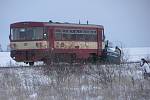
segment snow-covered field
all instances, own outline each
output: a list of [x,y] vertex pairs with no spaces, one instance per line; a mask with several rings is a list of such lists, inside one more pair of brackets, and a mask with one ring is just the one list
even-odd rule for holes
[[[150,81],[136,76],[136,75],[140,75],[139,74],[136,68],[137,64],[133,64],[131,65],[124,65],[120,66],[114,65],[89,65],[79,66],[59,65],[54,67],[54,66],[31,67],[1,68],[0,69],[0,100],[150,100]],[[132,77],[135,76],[137,77]]]
[[[117,65],[80,65],[72,66],[65,64],[58,65],[52,66],[45,66],[47,65],[40,66],[24,67],[20,66],[25,64],[23,63],[17,63],[10,58],[10,52],[0,52],[0,100],[150,100],[150,80],[143,79],[143,74],[141,69],[138,63],[127,64]],[[146,58],[150,53],[149,48],[144,48],[145,50],[134,48],[135,49],[126,49],[126,51],[129,55],[131,61],[137,61],[142,58]],[[19,66],[21,67],[9,68],[12,66]],[[35,64],[40,64],[39,62]]]
[[[0,52],[0,67],[5,67],[18,66],[25,66],[29,65],[22,62],[17,62],[13,60],[10,56],[10,52]],[[36,62],[35,65],[40,65],[44,63],[41,62]]]
[[1,67],[9,65],[9,63],[12,63],[10,62],[14,63],[16,62],[12,60],[10,56],[10,52],[0,52],[0,65]]
[[149,59],[150,61],[150,47],[140,47],[142,48],[138,47],[140,48],[127,48],[123,49],[123,50],[125,54],[125,57],[126,55],[130,62],[131,61],[140,61],[141,58]]

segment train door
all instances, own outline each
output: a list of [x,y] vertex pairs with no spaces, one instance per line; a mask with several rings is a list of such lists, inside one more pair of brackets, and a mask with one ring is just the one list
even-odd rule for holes
[[50,52],[53,48],[54,50],[54,31],[53,33],[54,29],[50,28],[48,30],[48,36],[49,48]]
[[53,28],[49,28],[48,32],[49,30],[49,56],[51,61],[53,61],[54,57],[54,29]]
[[48,51],[46,55],[46,56],[43,61],[45,61],[43,62],[47,64],[47,65],[51,64],[53,57],[53,53],[52,52],[54,48],[54,36],[53,38],[54,34],[53,36],[54,32],[53,33],[54,29],[50,27],[47,27],[47,36],[48,40],[47,38],[48,47]]

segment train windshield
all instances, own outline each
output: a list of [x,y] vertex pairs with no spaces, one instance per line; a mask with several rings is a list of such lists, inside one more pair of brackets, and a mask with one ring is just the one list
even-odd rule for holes
[[43,39],[43,27],[34,27],[30,28],[11,28],[11,40],[36,40]]

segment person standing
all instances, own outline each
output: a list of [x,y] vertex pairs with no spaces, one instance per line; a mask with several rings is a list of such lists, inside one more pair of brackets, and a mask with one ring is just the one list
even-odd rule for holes
[[144,78],[146,78],[150,77],[150,67],[147,61],[143,58],[142,57],[140,64],[141,68],[142,67],[144,71]]

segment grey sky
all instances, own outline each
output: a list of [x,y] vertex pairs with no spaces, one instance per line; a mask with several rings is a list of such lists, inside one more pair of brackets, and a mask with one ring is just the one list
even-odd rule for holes
[[81,23],[86,23],[86,20],[89,20],[89,23],[94,24],[99,24],[104,25],[105,30],[106,38],[113,42],[117,42],[120,41],[127,47],[133,47],[150,46],[150,38],[149,40],[150,34],[150,0],[1,0],[0,3],[0,36],[0,44],[2,44],[3,48],[6,48],[6,46],[9,42],[8,35],[9,37],[9,25],[12,23],[22,21],[47,21],[51,19],[51,20],[55,21],[66,22],[78,23],[78,22],[80,18]]

